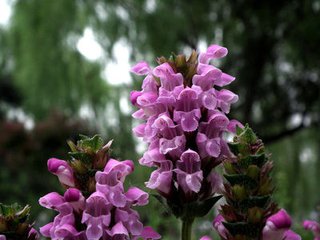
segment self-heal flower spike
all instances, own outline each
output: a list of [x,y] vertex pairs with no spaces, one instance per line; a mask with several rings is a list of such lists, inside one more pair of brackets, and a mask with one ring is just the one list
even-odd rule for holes
[[226,204],[221,206],[221,215],[217,216],[213,223],[214,227],[222,239],[227,240],[301,240],[300,236],[289,230],[291,226],[291,219],[284,209],[278,210],[276,205],[271,198],[274,188],[271,177],[272,163],[268,155],[265,151],[263,143],[248,126],[242,128],[236,127],[236,135],[232,143],[228,143],[233,155],[224,160],[224,176],[226,180],[224,187],[224,195],[226,199]]
[[13,239],[26,240],[35,240],[39,239],[39,235],[37,231],[33,228],[33,224],[30,224],[28,221],[30,213],[30,206],[22,207],[16,204],[10,205],[5,205],[0,203],[0,240],[9,240]]
[[219,69],[209,64],[210,60],[225,57],[228,49],[212,44],[205,53],[197,54],[194,50],[188,59],[185,55],[173,55],[168,59],[162,57],[158,59],[158,66],[152,69],[146,62],[141,62],[132,68],[132,72],[138,75],[146,75],[142,85],[142,91],[133,91],[130,96],[131,103],[139,109],[132,116],[144,122],[133,129],[136,136],[141,137],[149,144],[148,149],[139,161],[143,165],[156,168],[152,173],[146,185],[152,189],[156,189],[161,196],[165,199],[174,214],[181,219],[193,219],[198,216],[204,216],[219,198],[214,195],[221,190],[221,182],[214,169],[230,153],[222,134],[233,128],[228,126],[237,121],[230,121],[226,115],[230,109],[230,105],[236,102],[239,97],[230,91],[220,88],[224,86],[230,84],[235,78],[223,72]]
[[[54,159],[50,159],[48,165],[53,173],[61,172],[69,174],[58,175],[59,180],[67,189],[63,196],[55,192],[50,193],[39,199],[39,203],[44,207],[55,210],[59,213],[52,222],[40,228],[40,231],[43,236],[56,240],[64,239],[81,240],[91,240],[130,239],[134,240],[139,239],[159,239],[160,235],[154,231],[151,227],[144,227],[140,220],[138,212],[132,209],[132,206],[140,206],[148,204],[148,194],[137,187],[132,186],[126,191],[124,187],[125,178],[134,170],[133,162],[129,160],[119,161],[109,158],[108,151],[111,144],[103,145],[102,139],[95,137],[92,138],[85,137],[76,145],[69,143],[72,151],[70,154],[72,157],[71,161],[66,161]],[[74,187],[64,179],[74,179]],[[72,178],[65,178],[73,172]]]

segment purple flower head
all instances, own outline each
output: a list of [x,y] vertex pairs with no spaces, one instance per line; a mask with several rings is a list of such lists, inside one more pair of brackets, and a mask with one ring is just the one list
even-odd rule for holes
[[139,161],[143,165],[156,168],[152,173],[146,187],[155,189],[165,198],[179,199],[180,203],[188,203],[196,201],[204,201],[212,197],[221,187],[221,181],[214,183],[218,178],[211,174],[213,168],[221,162],[225,155],[229,154],[228,147],[223,137],[225,132],[233,132],[237,123],[230,121],[226,115],[230,110],[230,106],[238,100],[238,96],[230,91],[220,88],[231,83],[235,78],[223,72],[219,69],[209,64],[210,60],[221,58],[227,55],[227,49],[217,45],[211,45],[205,53],[201,53],[197,56],[196,52],[192,53],[188,60],[184,55],[172,56],[169,60],[162,57],[158,59],[159,65],[152,69],[145,63],[138,63],[132,70],[141,76],[140,69],[149,69],[142,72],[147,75],[143,82],[142,91],[132,91],[130,99],[132,104],[139,109],[132,116],[144,122],[133,129],[135,136],[141,137],[149,145],[147,150]]
[[[47,208],[56,210],[58,214],[52,222],[40,228],[40,231],[43,236],[56,240],[63,239],[84,240],[135,239],[159,239],[160,235],[155,232],[151,227],[144,227],[140,220],[139,214],[131,206],[140,206],[148,204],[148,194],[140,189],[132,186],[126,192],[124,186],[125,177],[134,171],[133,162],[129,160],[119,161],[110,158],[102,171],[97,171],[95,175],[96,191],[90,194],[85,195],[79,189],[70,187],[66,190],[63,196],[54,192],[48,194],[39,199],[39,204]],[[62,166],[67,170],[69,165],[64,164],[67,162],[60,160],[51,160],[49,169],[55,172]]]
[[314,235],[314,240],[320,240],[320,224],[318,222],[309,220],[305,220],[303,223],[303,227],[307,230],[312,231]]

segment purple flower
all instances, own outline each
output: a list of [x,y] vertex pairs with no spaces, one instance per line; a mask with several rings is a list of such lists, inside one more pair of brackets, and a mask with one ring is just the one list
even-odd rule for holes
[[74,187],[75,185],[73,175],[73,171],[66,161],[57,159],[58,158],[52,158],[47,161],[48,169],[51,173],[52,173],[57,176],[61,184],[65,185],[68,187]]
[[199,192],[201,187],[201,183],[203,179],[203,174],[201,168],[200,170],[201,165],[200,158],[198,154],[196,152],[189,149],[189,150],[185,151],[181,156],[181,160],[177,161],[177,169],[175,169],[175,171],[177,175],[177,180],[179,184],[185,193],[192,192],[198,193]]
[[112,204],[110,204],[104,194],[99,192],[95,192],[87,199],[86,204],[86,208],[84,212],[83,211],[82,223],[85,223],[87,225],[86,236],[90,239],[95,240],[93,239],[99,240],[103,235],[105,227],[106,229],[109,225],[111,220],[111,214]]
[[217,232],[223,239],[227,239],[227,236],[229,236],[228,230],[224,227],[223,223],[222,223],[224,220],[223,216],[219,214],[214,220],[213,223],[212,222],[214,228]]
[[132,72],[138,75],[145,75],[149,73],[150,72],[150,68],[148,64],[146,62],[142,61],[140,62],[131,69],[131,73]]
[[225,57],[227,55],[228,51],[227,49],[218,45],[210,45],[205,53],[201,53],[199,58],[199,62],[202,63],[207,63],[212,59],[216,59]]
[[151,173],[151,176],[149,180],[146,185],[149,188],[153,189],[157,189],[157,190],[165,195],[169,194],[171,192],[172,184],[172,177],[173,173],[172,170],[172,166],[173,166],[171,161],[164,161],[160,163],[160,167],[156,170]]
[[290,229],[292,222],[290,217],[284,209],[281,209],[276,213],[268,218],[265,226],[263,229],[263,240],[284,240],[282,239],[289,240],[300,240],[301,238],[300,236],[290,231]]
[[203,236],[198,240],[212,240],[212,238],[208,236]]
[[303,227],[307,230],[312,231],[314,235],[314,240],[320,240],[320,224],[315,221],[307,220],[306,219],[303,223]]

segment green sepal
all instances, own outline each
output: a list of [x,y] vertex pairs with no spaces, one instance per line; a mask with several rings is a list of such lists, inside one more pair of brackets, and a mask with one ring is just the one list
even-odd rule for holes
[[[169,206],[171,211],[174,215],[176,217],[182,219],[193,219],[196,217],[203,217],[209,213],[209,212],[216,203],[217,202],[221,199],[222,195],[218,195],[207,199],[202,201],[197,201],[184,204],[178,204],[173,202],[167,201],[167,205]],[[162,201],[158,197],[156,198],[162,202]]]
[[68,154],[75,159],[76,159],[82,162],[87,165],[90,165],[92,162],[92,155],[88,154],[84,152],[69,152]]
[[224,176],[226,179],[231,185],[231,186],[238,185],[242,185],[246,187],[247,188],[252,189],[257,187],[257,182],[255,180],[248,176],[243,174],[234,174],[230,175],[224,174]]
[[255,143],[258,139],[256,135],[252,129],[250,128],[248,124],[246,124],[245,128],[243,130],[239,136],[238,136],[241,142],[243,142],[247,144],[251,144]]
[[271,196],[269,195],[265,195],[267,196],[253,196],[249,198],[242,200],[244,201],[239,202],[239,207],[244,211],[246,211],[251,208],[256,207],[264,209],[270,201],[271,200]]
[[95,153],[96,152],[103,147],[104,142],[102,138],[98,135],[96,135],[91,138],[87,137],[82,135],[82,139],[78,142],[78,147],[79,147],[89,152]]
[[262,154],[256,155],[251,155],[244,158],[239,159],[238,161],[239,165],[243,168],[247,168],[250,165],[256,165],[261,168],[265,163],[267,160],[266,156],[263,152]]
[[248,236],[253,238],[258,236],[255,235],[260,232],[261,228],[259,224],[255,224],[244,222],[238,222],[234,223],[226,222],[222,222],[223,224],[226,228],[233,236],[238,235],[243,235]]

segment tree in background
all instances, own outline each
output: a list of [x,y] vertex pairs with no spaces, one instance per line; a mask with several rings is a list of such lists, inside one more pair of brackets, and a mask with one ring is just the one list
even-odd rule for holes
[[[214,1],[204,0],[200,1],[136,0],[117,1],[112,0],[82,1],[18,0],[13,3],[13,13],[9,27],[0,29],[0,77],[1,91],[9,96],[1,95],[0,110],[4,116],[17,107],[36,121],[43,119],[54,109],[58,109],[68,116],[79,116],[80,109],[85,106],[90,109],[90,123],[99,126],[109,138],[118,138],[114,153],[117,157],[134,159],[135,155],[134,141],[131,135],[131,117],[121,111],[119,97],[128,94],[129,88],[125,86],[111,87],[101,77],[102,66],[108,61],[89,62],[80,55],[75,46],[85,27],[92,28],[100,44],[106,51],[106,59],[112,58],[113,47],[119,41],[124,41],[128,46],[133,60],[149,59],[154,60],[158,56],[215,43],[226,45],[231,53],[227,61],[223,63],[223,69],[237,77],[237,82],[232,87],[232,91],[239,93],[240,101],[233,113],[236,113],[234,117],[250,124],[271,148],[276,164],[276,178],[281,184],[276,193],[280,203],[296,216],[306,215],[319,201],[320,195],[316,180],[320,173],[319,140],[320,98],[319,61],[320,51],[317,45],[320,39],[320,33],[318,29],[320,5],[317,0],[303,1],[241,1]],[[115,123],[111,128],[107,124],[111,118]],[[138,172],[136,177],[146,180]],[[114,110],[107,115],[106,108]],[[137,88],[141,83],[134,82]]]

